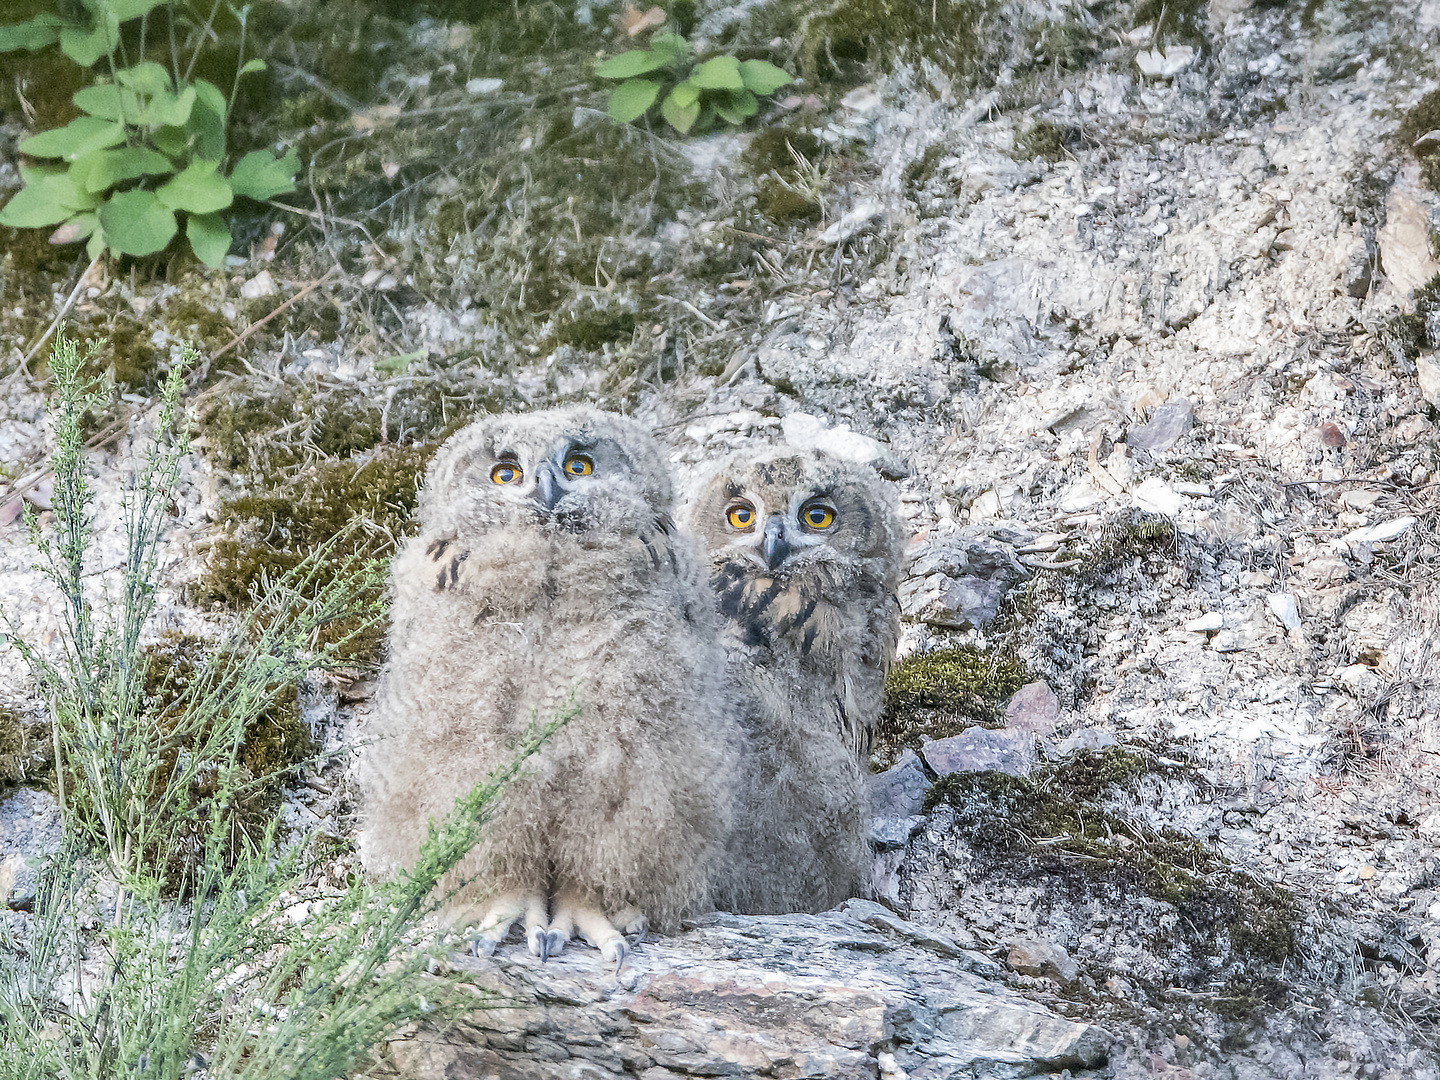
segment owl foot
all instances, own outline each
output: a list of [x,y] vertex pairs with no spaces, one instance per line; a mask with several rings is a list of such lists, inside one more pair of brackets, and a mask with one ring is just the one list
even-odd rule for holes
[[561,898],[557,911],[557,922],[563,917],[574,926],[591,946],[599,950],[603,958],[614,964],[617,978],[630,951],[624,938],[602,911],[579,902],[571,898]]
[[623,933],[628,937],[634,937],[639,941],[643,941],[648,933],[648,918],[638,909],[632,905],[624,908],[609,917],[609,921],[614,925],[620,927]]
[[532,894],[526,900],[525,921],[527,946],[532,955],[537,956],[544,963],[553,955],[557,955],[563,946],[563,940],[557,944],[551,933],[545,900],[540,894]]
[[540,921],[544,922],[545,904],[543,897],[538,894],[525,895],[515,893],[499,896],[475,918],[478,909],[472,904],[448,913],[447,920],[451,925],[475,924],[469,936],[469,952],[478,957],[492,955],[496,947],[505,937],[516,920],[525,915],[528,934],[538,908]]

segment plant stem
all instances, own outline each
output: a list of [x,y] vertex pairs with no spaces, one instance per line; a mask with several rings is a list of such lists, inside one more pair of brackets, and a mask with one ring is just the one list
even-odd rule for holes
[[213,22],[219,10],[222,0],[215,0],[211,12],[204,25],[200,29],[198,39],[185,73],[183,82],[189,83],[192,76],[207,37],[213,33]]
[[237,54],[235,74],[226,114],[226,127],[233,113],[242,71],[245,59],[244,55],[249,5],[236,12],[240,26],[239,44]]

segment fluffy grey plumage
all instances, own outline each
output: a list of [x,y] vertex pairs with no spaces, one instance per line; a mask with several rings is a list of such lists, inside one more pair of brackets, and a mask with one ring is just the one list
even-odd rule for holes
[[904,540],[892,497],[872,471],[825,455],[782,450],[723,464],[690,509],[691,527],[706,541],[727,642],[728,668],[740,709],[744,744],[741,799],[716,902],[744,914],[823,910],[856,893],[867,876],[870,859],[864,789],[871,740],[900,627],[896,593]]
[[674,926],[683,912],[706,902],[707,875],[731,824],[737,728],[722,686],[724,659],[699,546],[675,531],[670,516],[672,489],[666,464],[648,434],[633,421],[587,408],[485,418],[449,439],[432,463],[420,504],[421,529],[394,562],[394,608],[387,669],[367,768],[364,849],[367,864],[382,870],[412,862],[431,819],[442,819],[458,797],[511,757],[514,738],[575,702],[584,710],[534,756],[525,775],[510,786],[484,837],[453,873],[450,882],[473,880],[448,907],[452,923],[480,924],[477,948],[492,948],[516,918],[524,917],[532,950],[543,956],[558,951],[576,928],[613,960],[623,960],[625,946],[611,924]]

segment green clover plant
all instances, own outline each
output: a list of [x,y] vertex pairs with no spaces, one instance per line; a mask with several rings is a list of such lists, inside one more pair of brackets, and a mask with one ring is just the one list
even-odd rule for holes
[[[22,228],[56,227],[52,243],[86,242],[92,259],[108,248],[112,255],[144,256],[165,249],[183,225],[192,250],[207,266],[220,267],[233,239],[226,213],[238,196],[262,201],[293,190],[299,160],[293,150],[280,159],[266,149],[247,153],[227,169],[226,128],[242,76],[265,70],[264,61],[255,58],[239,63],[229,97],[208,80],[191,77],[202,46],[212,32],[218,2],[198,32],[187,64],[175,43],[175,26],[183,17],[175,0],[80,0],[74,17],[43,13],[25,23],[0,27],[0,53],[57,46],[69,58],[87,69],[106,60],[106,70],[72,96],[82,114],[64,127],[38,133],[18,144],[20,152],[44,163],[20,165],[24,186],[0,211],[0,225]],[[169,66],[145,57],[147,32],[163,16],[169,21]],[[240,24],[240,48],[243,61],[246,9],[231,10]],[[122,35],[121,26],[139,19],[138,34]],[[135,63],[127,62],[126,40],[134,49]]]
[[628,51],[598,64],[596,74],[602,78],[624,80],[609,93],[608,112],[613,119],[625,124],[646,115],[659,101],[661,116],[680,134],[707,130],[719,119],[736,126],[758,113],[758,97],[768,96],[794,80],[781,68],[762,60],[740,60],[727,54],[693,63],[689,44],[678,34],[666,33],[653,36],[648,48]]

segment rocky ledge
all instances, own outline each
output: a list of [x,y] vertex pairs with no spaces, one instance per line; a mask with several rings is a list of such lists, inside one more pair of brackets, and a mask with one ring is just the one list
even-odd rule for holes
[[1115,1039],[1099,1026],[1066,1018],[1003,986],[997,962],[871,902],[854,899],[836,910],[815,916],[706,916],[675,938],[653,939],[637,947],[619,979],[595,951],[576,947],[544,965],[518,943],[505,945],[490,959],[456,958],[454,962],[476,993],[494,1003],[443,1029],[414,1031],[387,1045],[388,1064],[397,1075],[420,1080],[467,1077],[523,1080],[634,1077],[655,1080],[684,1076],[769,1076],[937,1080],[955,1077],[1101,1076]]

